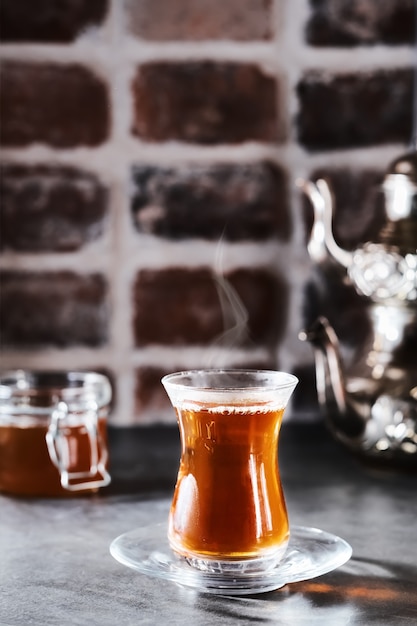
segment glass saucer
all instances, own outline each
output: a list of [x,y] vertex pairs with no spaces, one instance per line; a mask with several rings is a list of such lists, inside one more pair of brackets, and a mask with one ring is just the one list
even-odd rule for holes
[[287,584],[313,578],[326,573],[344,564],[352,555],[352,548],[346,541],[339,537],[316,528],[297,526],[291,527],[291,536],[288,548],[283,558],[277,566],[263,573],[230,574],[205,572],[197,569],[188,563],[186,559],[175,555],[170,548],[167,537],[167,525],[164,523],[135,529],[118,537],[110,544],[110,553],[119,562],[141,573],[149,576],[166,580],[207,593],[227,595],[249,595],[275,590]]

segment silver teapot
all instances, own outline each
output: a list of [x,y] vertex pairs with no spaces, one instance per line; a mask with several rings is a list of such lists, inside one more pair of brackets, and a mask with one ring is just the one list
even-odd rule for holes
[[348,282],[365,301],[368,331],[355,353],[352,363],[346,366],[338,338],[327,318],[320,316],[305,330],[300,333],[300,338],[311,342],[314,350],[318,399],[327,416],[328,422],[335,436],[363,459],[390,467],[417,469],[417,152],[412,151],[396,159],[388,169],[382,184],[385,210],[385,221],[374,241],[370,241],[352,251],[343,250],[334,239],[332,230],[333,202],[331,189],[324,179],[298,182],[314,208],[314,219],[308,246],[309,255],[317,266],[322,267],[335,262],[342,270],[341,279]]

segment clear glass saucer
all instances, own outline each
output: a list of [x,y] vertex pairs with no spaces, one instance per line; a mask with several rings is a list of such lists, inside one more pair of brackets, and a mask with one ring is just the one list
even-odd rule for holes
[[207,593],[227,595],[251,595],[275,590],[287,584],[313,578],[333,570],[348,561],[352,553],[352,548],[346,541],[339,537],[316,528],[297,526],[291,527],[291,537],[287,551],[278,565],[264,573],[247,573],[239,575],[207,572],[196,569],[184,558],[175,555],[170,548],[167,537],[167,525],[164,523],[135,529],[116,538],[110,545],[110,553],[119,562],[145,575],[169,581]]

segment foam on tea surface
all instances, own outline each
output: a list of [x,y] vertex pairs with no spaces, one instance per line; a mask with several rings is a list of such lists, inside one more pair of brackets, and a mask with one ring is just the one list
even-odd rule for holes
[[162,381],[173,404],[176,408],[194,406],[199,410],[203,408],[217,407],[217,410],[230,410],[242,412],[249,410],[261,411],[284,408],[297,382],[297,378],[291,374],[270,370],[240,370],[236,369],[220,370],[198,370],[174,373],[167,376]]

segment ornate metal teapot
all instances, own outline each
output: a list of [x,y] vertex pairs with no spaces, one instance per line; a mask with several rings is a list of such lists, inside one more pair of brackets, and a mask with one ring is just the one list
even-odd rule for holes
[[385,223],[374,241],[366,243],[352,252],[344,250],[336,243],[332,231],[333,204],[331,191],[324,178],[313,182],[301,181],[300,185],[312,203],[314,210],[314,220],[308,247],[309,254],[314,262],[321,265],[331,259],[344,268],[343,276],[367,302],[366,308],[370,331],[357,352],[356,361],[347,368],[343,365],[338,337],[326,318],[320,317],[308,328],[300,334],[300,338],[311,342],[315,353],[317,387],[319,403],[326,411],[329,423],[336,437],[366,460],[381,461],[386,465],[417,469],[417,152],[410,152],[395,160],[387,171],[382,185],[385,201]]

